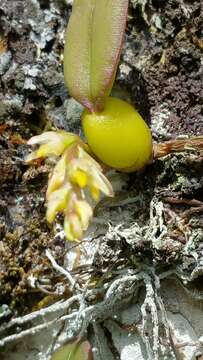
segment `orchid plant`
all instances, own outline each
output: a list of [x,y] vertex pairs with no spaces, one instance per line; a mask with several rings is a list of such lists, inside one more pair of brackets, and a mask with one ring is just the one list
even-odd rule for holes
[[[112,186],[104,174],[103,165],[125,172],[135,171],[140,169],[150,162],[153,156],[162,156],[168,153],[167,143],[162,146],[153,146],[151,132],[144,120],[132,106],[124,101],[110,96],[118,65],[124,36],[128,7],[128,0],[74,0],[72,12],[68,25],[65,38],[64,61],[64,77],[70,95],[86,108],[82,115],[82,125],[87,143],[83,142],[77,135],[63,131],[50,131],[34,137],[28,141],[28,145],[39,145],[39,148],[30,154],[27,159],[28,164],[38,158],[55,157],[56,164],[50,177],[46,194],[47,204],[47,221],[52,223],[58,213],[64,213],[64,230],[68,240],[79,240],[83,238],[83,233],[87,228],[93,213],[92,203],[88,201],[88,192],[94,201],[98,201],[101,193],[107,196],[113,196]],[[170,151],[180,151],[184,146],[169,144]]]
[[[128,5],[128,1],[124,0],[110,1],[103,0],[99,1],[93,0],[88,1],[82,0],[74,0],[72,14],[66,31],[64,57],[64,72],[65,82],[71,95],[85,107],[88,114],[100,114],[104,109],[106,100],[112,88],[119,59],[124,34]],[[46,220],[52,224],[58,212],[64,213],[64,230],[68,240],[80,240],[83,235],[83,231],[87,229],[90,220],[93,214],[92,204],[87,201],[87,191],[93,199],[98,202],[101,192],[108,196],[113,196],[112,186],[104,174],[102,166],[92,157],[92,149],[80,139],[77,135],[63,131],[49,131],[33,137],[28,141],[28,145],[39,145],[38,149],[31,153],[27,158],[27,163],[31,163],[38,158],[56,157],[56,164],[50,177],[46,194],[47,206]]]

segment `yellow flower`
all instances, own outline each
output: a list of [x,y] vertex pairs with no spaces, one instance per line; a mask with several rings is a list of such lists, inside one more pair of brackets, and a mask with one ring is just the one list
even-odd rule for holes
[[62,212],[63,211],[67,208],[68,202],[68,198],[71,190],[71,186],[69,184],[65,184],[64,186],[57,190],[51,193],[48,199],[46,217],[48,222],[51,223],[53,222],[58,212]]
[[79,200],[74,196],[73,196],[70,202],[70,206],[68,205],[67,207],[65,216],[64,221],[64,229],[67,239],[71,240],[71,241],[75,240],[76,241],[81,239],[84,231],[87,229],[89,222],[92,217],[93,213],[91,206],[84,200]]
[[77,241],[81,239],[82,237],[82,229],[80,221],[76,214],[67,214],[64,219],[64,229],[67,239],[71,241]]
[[78,146],[78,157],[74,158],[71,162],[68,170],[70,179],[81,187],[89,186],[92,195],[95,200],[98,200],[101,191],[106,195],[111,197],[114,195],[112,187],[106,176],[102,173],[102,169],[100,165],[88,154],[84,151],[82,147]]
[[49,156],[60,156],[65,150],[67,148],[73,143],[77,141],[77,142],[81,142],[80,138],[76,135],[62,130],[60,131],[53,131],[45,132],[40,135],[32,137],[28,142],[28,145],[39,145],[41,146],[37,150],[33,152],[27,157],[26,162],[29,162],[35,159],[43,157],[43,158]]
[[83,171],[79,169],[78,169],[74,171],[71,178],[71,181],[77,184],[81,188],[83,188],[87,186],[87,174]]
[[46,196],[48,199],[50,195],[50,194],[57,189],[64,183],[66,174],[66,166],[67,168],[66,159],[66,152],[60,159],[57,163],[53,171],[52,175],[49,180],[48,185]]
[[78,200],[75,205],[75,209],[78,216],[81,222],[82,228],[84,230],[86,230],[88,226],[90,220],[93,215],[93,211],[91,207],[86,201],[82,200]]

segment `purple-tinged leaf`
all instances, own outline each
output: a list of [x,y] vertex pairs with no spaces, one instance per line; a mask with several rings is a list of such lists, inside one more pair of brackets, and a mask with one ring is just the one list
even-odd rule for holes
[[70,18],[66,34],[64,57],[64,71],[65,81],[71,95],[84,106],[92,112],[101,111],[103,107],[105,97],[109,95],[112,87],[119,60],[125,29],[128,6],[128,0],[74,0],[72,14]]

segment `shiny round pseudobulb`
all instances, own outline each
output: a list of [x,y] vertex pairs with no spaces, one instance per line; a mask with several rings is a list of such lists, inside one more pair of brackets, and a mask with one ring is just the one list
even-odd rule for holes
[[132,106],[126,102],[117,98],[108,97],[105,102],[104,111],[97,113],[92,113],[87,110],[84,111],[82,117],[82,121],[84,133],[89,146],[93,153],[105,164],[113,168],[126,172],[136,171],[144,167],[150,160],[152,156],[152,139],[150,130],[144,120]]

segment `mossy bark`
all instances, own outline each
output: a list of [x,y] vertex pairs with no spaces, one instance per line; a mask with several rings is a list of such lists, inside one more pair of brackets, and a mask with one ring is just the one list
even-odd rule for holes
[[[103,199],[95,210],[95,220],[86,237],[86,242],[79,246],[84,261],[74,271],[82,287],[87,275],[103,289],[95,297],[86,299],[86,306],[99,305],[86,320],[87,336],[95,348],[95,359],[134,359],[137,353],[138,359],[180,359],[193,359],[203,355],[202,348],[203,325],[201,321],[203,294],[202,286],[203,228],[203,192],[202,153],[191,149],[182,153],[169,155],[148,166],[143,172],[129,175],[116,173],[109,175],[117,194],[113,200]],[[45,191],[51,164],[41,163],[34,167],[25,166],[24,159],[29,150],[25,142],[32,136],[54,127],[80,133],[80,122],[81,106],[68,96],[64,83],[62,70],[63,36],[71,9],[71,1],[48,0],[2,1],[0,5],[0,162],[0,301],[1,309],[0,320],[4,324],[15,318],[74,295],[63,275],[58,273],[46,256],[45,250],[49,249],[60,266],[67,266],[67,245],[59,222],[52,228],[48,227],[45,218]],[[201,0],[187,1],[131,0],[125,42],[114,88],[113,93],[132,102],[150,125],[154,141],[161,142],[179,137],[203,135],[202,57],[203,41],[201,36],[203,12]],[[64,328],[55,324],[46,330],[46,336],[27,337],[2,349],[1,358],[6,360],[15,359],[48,359],[51,349],[57,348],[53,342]],[[1,341],[10,334],[25,330],[23,325],[0,334]],[[81,330],[75,319],[71,324],[73,333]],[[67,339],[71,339],[70,324],[64,327]],[[105,288],[109,289],[109,303],[105,302]],[[140,278],[126,278],[132,274],[140,274]]]

